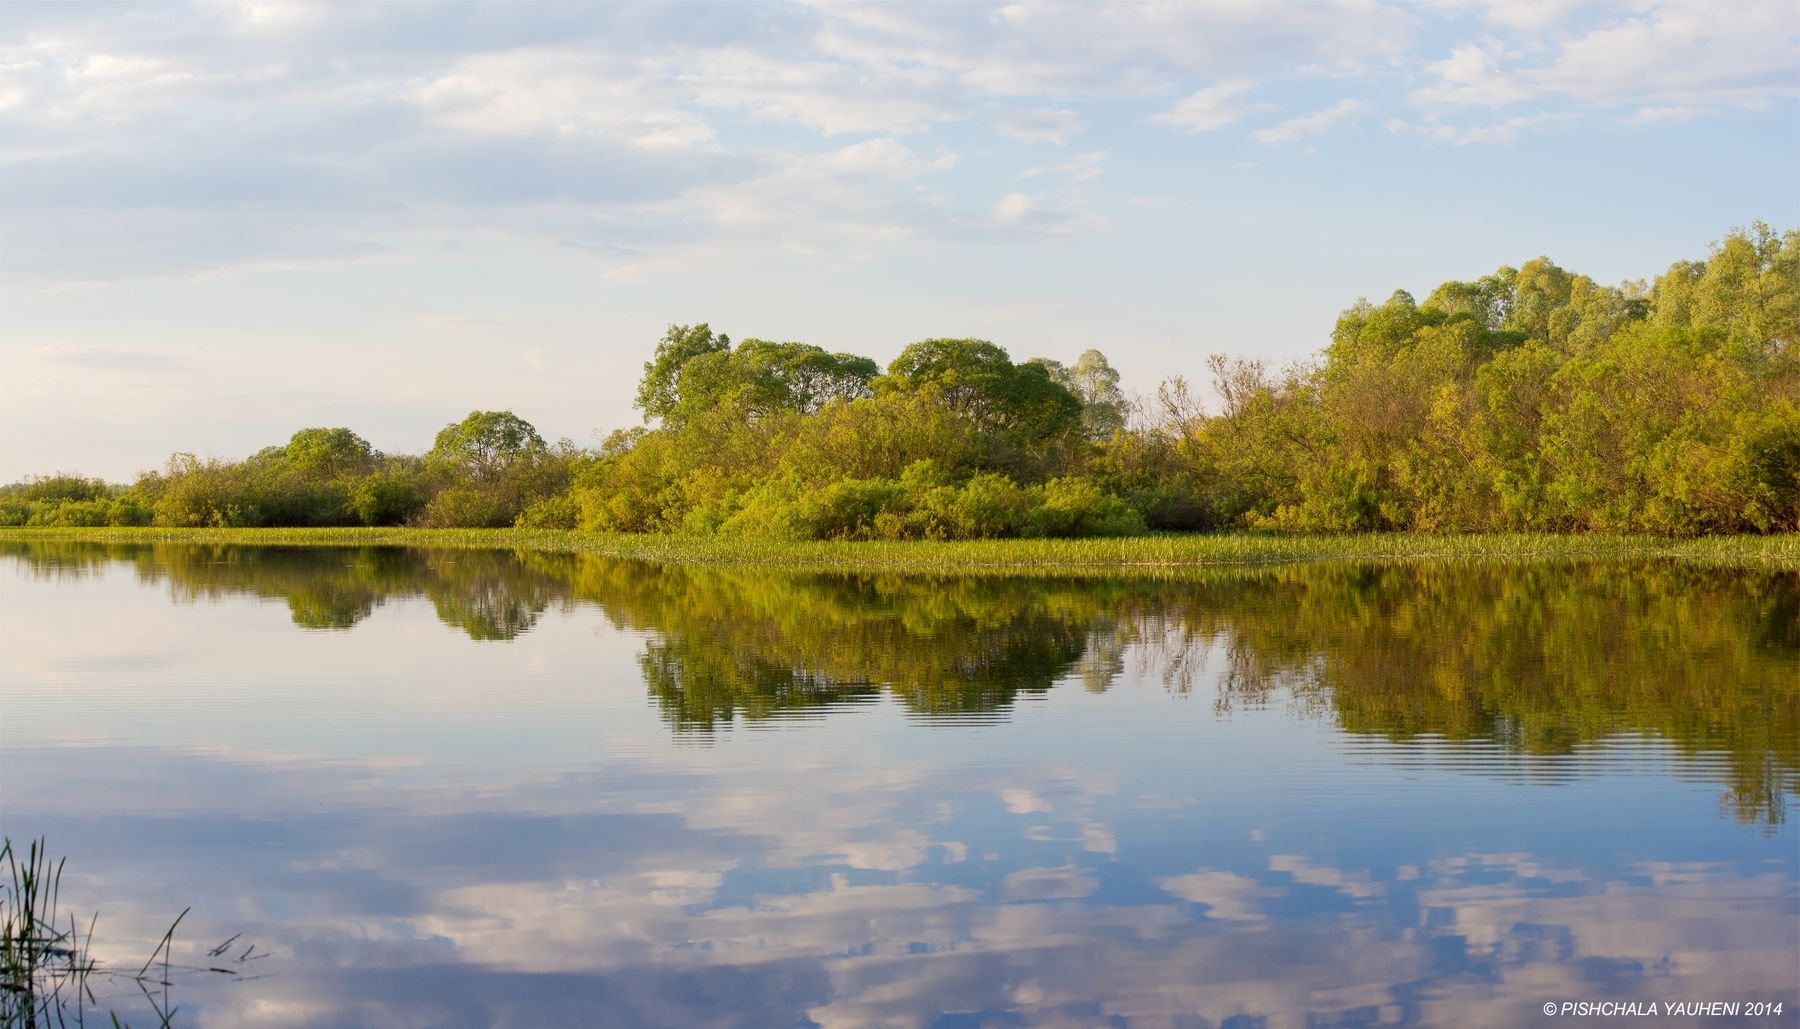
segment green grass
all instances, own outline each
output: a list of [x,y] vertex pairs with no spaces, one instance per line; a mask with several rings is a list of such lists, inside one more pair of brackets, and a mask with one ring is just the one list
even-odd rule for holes
[[1046,572],[1137,571],[1153,573],[1192,567],[1329,560],[1388,562],[1430,560],[1551,560],[1568,559],[1675,560],[1715,566],[1800,568],[1800,534],[1673,539],[1647,536],[1525,534],[1441,535],[1404,533],[1351,535],[1175,534],[1101,539],[932,542],[767,542],[701,537],[611,534],[515,529],[324,529],[0,528],[0,541],[83,541],[118,544],[193,543],[269,546],[395,546],[527,549],[591,554],[685,564],[762,565],[811,570],[953,572]]

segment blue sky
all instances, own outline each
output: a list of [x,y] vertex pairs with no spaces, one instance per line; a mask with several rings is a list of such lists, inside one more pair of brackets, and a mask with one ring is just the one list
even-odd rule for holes
[[911,340],[946,335],[987,337],[1020,359],[1102,349],[1139,393],[1175,373],[1203,383],[1206,354],[1227,351],[1284,363],[1316,352],[1343,306],[1545,255],[1607,283],[1650,276],[1750,220],[1800,227],[1800,8],[1790,3],[1213,3],[1170,5],[359,4],[7,5],[0,19],[0,480],[61,469],[124,479],[180,450],[239,457],[310,425],[349,425],[389,452],[423,451],[438,428],[476,408],[506,408],[578,444],[637,419],[629,403],[642,362],[667,323],[705,320],[736,337],[790,338],[889,359]]

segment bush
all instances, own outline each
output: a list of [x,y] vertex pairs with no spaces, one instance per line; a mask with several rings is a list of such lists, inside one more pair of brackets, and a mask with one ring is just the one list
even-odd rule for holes
[[42,477],[29,477],[13,488],[20,499],[30,502],[86,501],[98,501],[109,497],[112,492],[103,480],[64,473]]
[[555,529],[575,529],[581,520],[581,506],[573,496],[565,493],[546,498],[535,503],[519,514],[514,525],[520,528]]
[[351,492],[351,503],[358,518],[363,524],[371,526],[386,526],[402,524],[415,516],[424,505],[423,493],[415,477],[402,472],[387,472],[373,474],[359,482]]
[[1041,488],[1041,501],[1031,513],[1028,525],[1031,535],[1068,537],[1129,535],[1145,532],[1147,527],[1141,515],[1118,497],[1103,490],[1091,480],[1080,478],[1061,478],[1048,481]]
[[454,485],[440,491],[426,503],[417,519],[419,526],[434,528],[468,527],[473,528],[497,528],[512,525],[520,512],[507,499],[491,491],[468,485]]

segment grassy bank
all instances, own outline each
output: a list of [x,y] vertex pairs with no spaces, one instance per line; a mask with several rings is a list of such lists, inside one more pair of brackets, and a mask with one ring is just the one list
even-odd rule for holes
[[0,528],[0,540],[82,541],[119,544],[194,543],[270,546],[393,546],[530,549],[691,564],[763,565],[805,569],[944,572],[1162,570],[1204,566],[1304,561],[1529,560],[1607,559],[1674,560],[1712,566],[1800,568],[1800,535],[1706,537],[1679,540],[1648,536],[1524,534],[1470,535],[1388,534],[1338,535],[1194,534],[1095,539],[1051,539],[944,542],[774,542],[657,535],[600,534],[526,529],[320,529]]

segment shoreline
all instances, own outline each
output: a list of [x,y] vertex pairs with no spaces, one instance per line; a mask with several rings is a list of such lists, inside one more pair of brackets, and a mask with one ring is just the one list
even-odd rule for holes
[[960,541],[831,541],[777,542],[664,535],[639,535],[524,529],[315,528],[243,528],[233,529],[0,527],[0,542],[83,542],[103,544],[194,544],[295,547],[400,547],[533,550],[546,553],[578,553],[675,564],[761,566],[836,572],[1166,574],[1187,569],[1328,561],[1382,564],[1427,561],[1671,561],[1695,566],[1800,569],[1800,533],[1674,539],[1649,536],[1585,534],[1445,534],[1277,535],[1239,532],[1072,539],[1016,539]]

